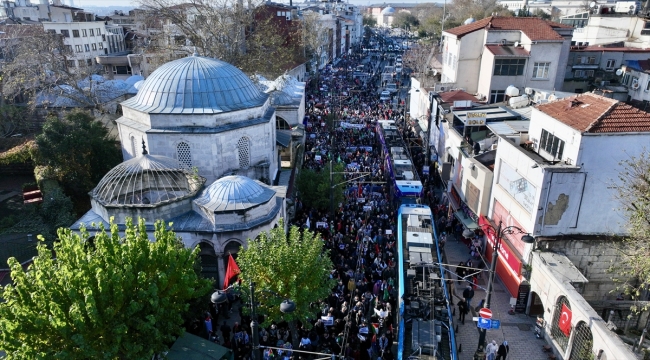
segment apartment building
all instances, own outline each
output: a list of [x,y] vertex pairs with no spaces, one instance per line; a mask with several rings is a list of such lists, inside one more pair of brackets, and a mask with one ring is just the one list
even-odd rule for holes
[[493,16],[468,24],[443,31],[442,82],[443,86],[465,90],[490,103],[500,102],[505,100],[507,86],[513,86],[522,90],[527,87],[552,90],[561,89],[564,82],[565,69],[568,59],[573,27],[535,18],[497,17]]

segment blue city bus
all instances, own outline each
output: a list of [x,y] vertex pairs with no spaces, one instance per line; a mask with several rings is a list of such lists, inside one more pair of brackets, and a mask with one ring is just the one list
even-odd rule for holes
[[[428,206],[416,204],[404,204],[399,207],[397,217],[398,284],[397,341],[397,360],[405,360],[412,356],[431,356],[436,359],[458,360],[458,354],[454,326],[453,308],[447,283],[444,281],[445,270],[433,213]],[[408,327],[410,336],[406,337]]]
[[381,149],[381,156],[384,161],[384,172],[387,181],[390,185],[389,197],[394,203],[401,204],[405,203],[410,204],[418,203],[423,194],[423,187],[415,167],[412,162],[408,149],[398,131],[393,120],[378,120],[376,127],[377,138]]

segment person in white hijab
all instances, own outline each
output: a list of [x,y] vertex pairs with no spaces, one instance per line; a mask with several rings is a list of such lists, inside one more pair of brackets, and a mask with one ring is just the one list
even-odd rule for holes
[[498,348],[496,340],[494,340],[486,346],[486,360],[495,360],[496,356],[496,353]]

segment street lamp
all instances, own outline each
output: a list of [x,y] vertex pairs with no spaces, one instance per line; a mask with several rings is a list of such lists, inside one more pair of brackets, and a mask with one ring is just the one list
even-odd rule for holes
[[[527,232],[516,226],[512,226],[502,227],[502,221],[500,221],[496,231],[492,225],[488,224],[479,225],[479,227],[484,227],[486,231],[491,230],[496,237],[495,244],[493,248],[491,264],[489,274],[489,278],[487,286],[484,308],[490,308],[491,297],[498,255],[501,245],[503,235],[526,234],[520,238],[524,243],[531,244],[536,240]],[[474,359],[481,359],[484,357],[484,353],[486,336],[486,329],[481,328],[480,331],[480,335],[477,349],[474,356]],[[470,238],[474,236],[474,232],[469,229],[465,229],[462,234],[465,238]]]
[[[259,332],[257,320],[255,296],[255,283],[251,281],[249,285],[251,308],[251,316],[252,320],[250,325],[252,332],[252,360],[259,360],[259,350],[260,346],[259,339]],[[225,290],[218,290],[211,295],[211,303],[218,304],[228,301],[227,295]],[[296,308],[296,304],[292,301],[288,299],[284,299],[280,306],[280,311],[283,313],[290,313],[294,312]],[[279,295],[269,291],[266,291],[276,296],[280,297]]]

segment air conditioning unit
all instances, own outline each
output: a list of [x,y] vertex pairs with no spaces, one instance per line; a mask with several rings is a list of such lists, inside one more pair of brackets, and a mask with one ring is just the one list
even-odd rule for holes
[[446,87],[442,86],[440,86],[439,89],[440,92],[442,92],[446,91]]
[[497,143],[493,144],[492,144],[490,148],[490,150],[496,150],[498,145]]
[[506,39],[502,39],[500,42],[501,45],[506,45],[507,44],[507,40]]
[[572,164],[572,160],[570,158],[566,158],[565,163],[565,164],[570,165]]
[[634,90],[638,90],[640,87],[639,83],[637,82],[639,81],[634,81],[631,86],[632,89]]
[[525,94],[529,95],[533,94],[533,89],[528,87],[526,87],[524,93],[525,91]]

